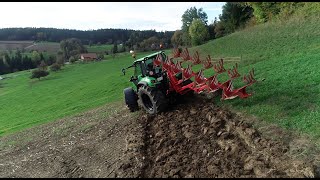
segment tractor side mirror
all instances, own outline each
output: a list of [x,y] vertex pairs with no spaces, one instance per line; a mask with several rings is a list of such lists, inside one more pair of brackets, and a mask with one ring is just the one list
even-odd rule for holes
[[122,72],[124,76],[125,74],[125,69],[123,67]]

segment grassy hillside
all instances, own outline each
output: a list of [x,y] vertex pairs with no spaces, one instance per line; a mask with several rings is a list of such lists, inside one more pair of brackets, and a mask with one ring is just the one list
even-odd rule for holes
[[263,82],[254,85],[247,90],[255,92],[251,98],[244,100],[238,99],[222,102],[223,104],[230,105],[239,110],[241,110],[267,121],[279,124],[284,127],[292,129],[296,129],[320,138],[320,73],[319,69],[320,65],[320,30],[319,17],[312,17],[307,19],[299,18],[294,18],[286,22],[276,22],[264,24],[231,34],[231,35],[215,40],[201,46],[193,48],[193,50],[199,50],[202,55],[209,54],[214,57],[235,56],[242,56],[242,60],[239,64],[241,74],[247,73],[250,68],[255,67],[257,79],[266,78]]
[[[0,121],[0,136],[12,132],[56,119],[92,108],[109,102],[118,101],[123,99],[123,91],[124,87],[130,86],[129,80],[131,75],[122,76],[121,69],[130,65],[134,59],[128,53],[117,56],[114,60],[107,60],[100,62],[96,62],[85,64],[66,65],[61,72],[53,72],[47,77],[39,81],[28,79],[31,74],[29,71],[25,71],[4,75],[11,78],[0,81],[0,112],[1,116]],[[138,54],[139,59],[143,54]],[[110,56],[106,59],[112,59]]]

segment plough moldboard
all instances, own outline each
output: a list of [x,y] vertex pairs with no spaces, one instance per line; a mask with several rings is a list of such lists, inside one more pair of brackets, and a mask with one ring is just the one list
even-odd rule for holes
[[[219,89],[222,90],[222,96],[221,100],[233,99],[237,97],[246,98],[252,95],[252,93],[247,93],[246,90],[247,87],[257,82],[254,77],[254,69],[249,71],[248,75],[244,75],[242,79],[245,84],[242,87],[235,89],[233,83],[234,79],[241,77],[238,71],[238,66],[237,62],[234,67],[231,69],[226,70],[224,66],[224,62],[222,58],[217,62],[213,62],[209,54],[204,61],[200,60],[199,52],[197,50],[192,57],[186,47],[182,52],[178,49],[173,49],[172,53],[172,57],[167,57],[166,59],[162,59],[162,56],[158,55],[153,62],[155,66],[160,66],[167,74],[170,83],[170,87],[167,93],[174,91],[182,95],[190,91],[193,91],[197,93],[212,93],[218,91]],[[220,82],[218,79],[218,75],[223,73],[227,73],[229,78],[226,82]],[[208,69],[214,69],[215,74],[210,77],[206,78],[203,71]],[[193,66],[202,64],[202,68],[198,72],[194,72],[192,69]],[[193,76],[195,80],[190,83],[186,84],[186,80],[190,80]],[[177,75],[182,72],[182,78],[178,80]],[[173,61],[175,58],[176,62]],[[192,62],[188,63],[185,62]]]

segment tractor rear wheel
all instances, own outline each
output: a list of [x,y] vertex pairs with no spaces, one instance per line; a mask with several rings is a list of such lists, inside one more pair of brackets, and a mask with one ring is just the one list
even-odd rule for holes
[[165,110],[168,104],[167,100],[164,95],[160,90],[154,89],[144,85],[140,87],[138,91],[138,96],[139,100],[138,101],[139,103],[149,114],[154,115]]
[[137,110],[138,110],[138,105],[137,101],[138,99],[137,95],[131,87],[129,87],[125,89],[124,88],[125,102],[130,111],[133,112]]

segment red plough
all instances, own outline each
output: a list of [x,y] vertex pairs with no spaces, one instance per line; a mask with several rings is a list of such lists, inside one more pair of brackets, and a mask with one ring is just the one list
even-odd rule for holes
[[[191,91],[198,93],[206,92],[207,93],[212,93],[220,89],[222,90],[222,96],[221,100],[235,99],[236,97],[245,98],[251,97],[252,93],[247,93],[246,90],[247,87],[257,82],[254,78],[254,69],[251,70],[248,75],[244,75],[242,80],[245,82],[245,85],[237,89],[234,89],[233,84],[233,80],[241,76],[238,70],[238,63],[231,69],[225,70],[223,59],[221,59],[214,64],[209,54],[205,61],[201,61],[198,51],[195,52],[191,58],[189,51],[186,47],[181,53],[178,49],[173,49],[173,58],[167,57],[164,61],[161,56],[158,56],[154,62],[154,66],[161,66],[166,73],[169,79],[170,87],[168,91],[174,91],[180,94],[184,94]],[[222,83],[218,81],[218,75],[223,73],[227,71],[229,79],[225,82]],[[213,68],[215,74],[207,79],[204,75],[204,70],[211,69],[209,68]],[[198,72],[192,72],[192,65],[197,65],[203,63],[202,69]],[[190,61],[193,64],[188,64],[186,68],[182,68],[182,63]],[[174,58],[181,58],[182,61],[177,60],[176,62],[172,62]],[[188,79],[190,83],[185,83]],[[192,77],[195,80],[190,81]]]

